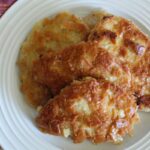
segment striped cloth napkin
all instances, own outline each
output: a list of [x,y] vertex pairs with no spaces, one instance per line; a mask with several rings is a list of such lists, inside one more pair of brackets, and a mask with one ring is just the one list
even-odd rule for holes
[[0,18],[6,11],[6,10],[17,0],[0,0]]

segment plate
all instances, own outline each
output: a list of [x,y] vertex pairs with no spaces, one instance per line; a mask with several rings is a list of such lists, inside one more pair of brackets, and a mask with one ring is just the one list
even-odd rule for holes
[[122,145],[115,145],[108,143],[94,145],[87,141],[81,144],[73,144],[71,140],[41,133],[37,128],[35,124],[34,119],[37,113],[25,103],[23,96],[19,89],[19,85],[18,70],[16,63],[21,43],[22,43],[27,35],[30,31],[35,22],[45,17],[50,17],[62,11],[67,10],[79,16],[83,16],[89,13],[94,10],[98,10],[103,9],[116,15],[119,15],[132,20],[146,33],[150,35],[150,1],[146,0],[124,0],[120,1],[116,0],[109,0],[105,1],[101,0],[63,0],[59,1],[53,0],[38,0],[34,1],[28,0],[18,0],[8,11],[2,18],[0,21],[0,143],[4,148],[6,150],[68,150],[86,150],[100,150],[98,149],[105,150],[109,149],[114,150],[120,150],[124,149],[131,150],[141,150],[150,149],[150,124],[149,113],[140,113],[141,119],[141,123],[135,126],[134,137],[126,137]]

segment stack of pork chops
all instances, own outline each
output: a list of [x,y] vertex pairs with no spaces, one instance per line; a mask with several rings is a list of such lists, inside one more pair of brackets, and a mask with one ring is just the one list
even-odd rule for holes
[[75,143],[83,142],[86,138],[95,143],[99,143],[109,141],[114,143],[118,143],[122,142],[125,135],[131,135],[135,124],[139,121],[139,118],[137,110],[150,111],[150,38],[141,31],[133,22],[121,17],[104,12],[94,12],[83,18],[80,18],[67,12],[63,12],[52,18],[47,18],[40,21],[36,24],[22,45],[18,62],[20,71],[21,84],[21,88],[28,102],[34,107],[38,107],[39,113],[36,119],[37,124],[40,130],[47,133],[67,137],[71,137]]

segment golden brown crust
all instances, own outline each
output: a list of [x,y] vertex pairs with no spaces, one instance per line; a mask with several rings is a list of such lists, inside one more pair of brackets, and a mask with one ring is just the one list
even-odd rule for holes
[[[21,90],[24,94],[25,95],[25,99],[28,103],[29,104],[34,107],[36,107],[40,105],[44,105],[51,96],[50,90],[44,85],[41,84],[34,81],[32,77],[31,70],[31,68],[32,62],[28,61],[28,58],[24,58],[26,59],[20,59],[18,63],[20,71],[21,87],[20,85],[21,89]],[[29,60],[32,60],[30,57]],[[29,57],[31,56],[30,54]]]
[[[92,41],[96,41],[98,42],[100,47],[102,47],[106,48],[106,50],[110,52],[114,55],[119,56],[119,57],[124,59],[131,64],[137,62],[135,61],[139,61],[146,51],[149,44],[149,40],[147,36],[142,33],[132,22],[120,17],[115,16],[107,17],[104,16],[103,18],[97,25],[93,30],[89,36],[89,40]],[[119,52],[120,52],[120,49],[124,49],[126,51],[126,55],[122,56]],[[106,47],[106,46],[111,46],[107,48]],[[131,57],[128,55],[129,53],[131,56]],[[106,45],[103,43],[107,43]]]
[[34,26],[32,34],[33,41],[37,43],[36,44],[40,45],[40,48],[48,50],[53,50],[55,51],[66,47],[70,45],[78,43],[85,40],[87,37],[88,32],[89,34],[89,29],[87,25],[79,18],[72,14],[68,12],[63,12],[58,14],[54,17],[49,19],[50,18],[46,18],[40,21]]
[[42,56],[39,60],[35,61],[33,68],[33,77],[36,81],[49,87],[54,95],[58,93],[59,93],[60,89],[62,88],[74,80],[85,76],[90,76],[98,78],[103,78],[115,84],[125,88],[130,86],[131,77],[130,74],[128,67],[120,61],[119,61],[108,52],[106,50],[97,47],[97,43],[87,42],[88,43],[83,42],[82,43],[72,46],[55,53],[50,52],[45,55]]
[[19,56],[18,61],[20,71],[21,85],[21,89],[25,95],[27,100],[32,106],[36,107],[39,105],[43,105],[50,98],[51,94],[47,86],[41,84],[34,81],[32,77],[31,70],[33,66],[33,62],[37,60],[40,56],[48,51],[53,50],[58,50],[79,42],[85,39],[89,31],[88,27],[79,18],[69,13],[65,12],[57,15],[51,19],[47,18],[44,19],[40,21],[35,24],[27,38],[22,45]]
[[136,27],[132,22],[121,17],[114,16],[108,17],[104,16],[101,20],[93,30],[89,36],[89,41],[94,41],[98,43],[99,47],[103,47],[113,55],[125,62],[129,67],[131,72],[132,80],[132,88],[135,93],[137,97],[140,97],[146,94],[146,95],[150,95],[150,82],[146,81],[150,79],[150,42],[149,38]]
[[136,87],[136,92],[137,100],[139,107],[140,110],[145,111],[150,111],[150,104],[149,106],[150,102],[150,50],[149,48],[143,57],[138,63],[134,65],[133,69],[133,73],[135,77],[135,82],[137,83],[135,89]]
[[126,92],[110,83],[102,80],[97,80],[93,78],[88,77],[80,81],[75,81],[69,86],[63,89],[60,94],[55,97],[49,101],[47,105],[41,110],[36,120],[38,127],[43,131],[51,134],[65,136],[65,130],[69,130],[69,134],[66,136],[71,136],[74,142],[77,143],[81,142],[86,139],[88,139],[94,143],[98,143],[108,141],[113,141],[114,143],[118,143],[122,141],[122,139],[126,134],[130,134],[134,125],[137,121],[138,117],[136,113],[136,108],[137,106],[134,98],[130,92]]

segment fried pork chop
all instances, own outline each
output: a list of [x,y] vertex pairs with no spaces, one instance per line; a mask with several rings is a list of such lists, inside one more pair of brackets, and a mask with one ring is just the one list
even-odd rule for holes
[[61,90],[60,94],[55,97],[48,102],[42,109],[36,119],[37,124],[40,129],[44,132],[51,134],[67,137],[71,137],[75,143],[79,143],[87,139],[88,139],[94,143],[98,143],[107,141],[111,141],[115,143],[119,143],[123,141],[123,137],[128,134],[131,134],[134,124],[138,121],[137,108],[136,102],[134,98],[130,92],[126,92],[114,85],[106,81],[99,80],[89,77],[79,81],[75,81],[68,86]]
[[146,110],[144,108],[150,107],[150,54],[150,39],[135,26],[132,22],[121,17],[119,17],[111,15],[104,15],[100,22],[98,23],[89,36],[88,40],[90,41],[97,42],[99,46],[103,48],[119,59],[127,63],[131,71],[132,79],[132,88],[135,92],[135,94],[138,98],[138,103],[140,107],[138,107],[142,110]]
[[128,88],[130,87],[131,79],[130,72],[124,63],[123,63],[116,58],[112,56],[109,52],[104,49],[97,47],[97,43],[91,42],[82,42],[79,44],[77,44],[61,50],[56,52],[56,53],[51,52],[47,53],[44,55],[38,60],[34,62],[32,70],[33,77],[35,81],[41,84],[48,86],[53,94],[54,95],[58,94],[63,87],[70,83],[75,79],[76,79],[87,76],[91,76],[97,78],[103,78],[108,81],[123,88]]
[[33,61],[38,60],[40,56],[48,51],[56,51],[58,50],[79,42],[85,40],[89,30],[86,24],[84,24],[82,20],[71,14],[67,13],[60,13],[53,18],[51,19],[47,18],[42,20],[35,24],[35,25],[25,41],[22,45],[19,56],[18,61],[20,73],[20,77],[22,82],[21,84],[21,88],[26,97],[27,101],[32,105],[36,107],[36,106],[45,104],[45,102],[49,99],[51,95],[49,90],[46,86],[36,82],[33,80],[31,71],[33,66]]

